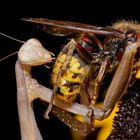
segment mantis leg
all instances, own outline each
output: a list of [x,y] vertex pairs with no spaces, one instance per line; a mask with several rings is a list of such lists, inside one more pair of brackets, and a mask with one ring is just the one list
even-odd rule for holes
[[140,47],[140,42],[136,42],[138,43],[130,43],[130,44],[126,46],[126,49],[120,62],[116,71],[109,87],[107,91],[105,99],[103,103],[103,107],[100,111],[103,113],[102,116],[98,117],[95,114],[95,119],[97,119],[101,120],[109,116],[112,110],[117,102],[122,96],[126,90],[128,86],[129,82],[131,78],[131,75],[133,67],[133,63],[134,57],[137,51],[137,48]]
[[26,86],[24,71],[24,66],[17,61],[15,69],[16,69],[16,73],[17,87],[17,100],[18,112],[20,125],[21,135],[21,139],[24,140],[35,140],[35,139],[39,140],[43,140],[43,139],[40,133],[36,123],[35,118],[32,107],[31,106],[31,100],[29,98],[28,92]]
[[[38,140],[42,140],[42,137],[38,128],[35,118],[33,110],[31,104],[34,99],[39,98],[42,100],[49,102],[51,101],[51,93],[49,97],[49,95],[52,91],[38,84],[37,81],[36,81],[30,77],[30,69],[32,68],[23,65],[21,64],[17,61],[16,65],[16,69],[17,87],[17,98],[18,110],[20,125],[21,135],[21,139],[24,140],[33,140],[37,139]],[[89,125],[88,123],[79,121],[75,119],[73,115],[72,115],[68,112],[63,110],[57,107],[53,107],[52,109],[52,113],[65,124],[69,126],[72,130],[82,135],[84,135],[88,134],[91,130],[92,129]],[[61,107],[62,103],[55,98],[54,103]],[[74,105],[74,107],[69,107],[66,104],[65,109],[69,108],[70,111],[77,106]],[[76,114],[79,112],[75,112]]]

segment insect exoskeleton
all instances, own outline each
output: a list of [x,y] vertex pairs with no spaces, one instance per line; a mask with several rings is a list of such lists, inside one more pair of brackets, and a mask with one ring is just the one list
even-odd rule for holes
[[[55,86],[56,83],[58,87],[56,93],[59,98],[68,103],[72,103],[74,101],[78,101],[78,97],[79,97],[81,92],[82,86],[86,77],[88,76],[89,67],[90,67],[89,63],[86,62],[80,58],[77,52],[75,45],[78,45],[73,38],[62,50],[59,54],[54,65],[52,76],[52,82]],[[69,52],[71,49],[73,53],[69,54]]]

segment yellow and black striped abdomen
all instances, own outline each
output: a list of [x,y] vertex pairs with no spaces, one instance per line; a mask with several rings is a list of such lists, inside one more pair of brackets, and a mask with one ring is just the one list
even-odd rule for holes
[[[73,102],[76,98],[79,93],[80,95],[80,92],[81,86],[86,76],[86,69],[87,65],[82,65],[81,67],[81,60],[80,60],[73,55],[69,63],[68,64],[66,71],[65,70],[59,78],[57,78],[58,74],[61,70],[62,65],[65,61],[67,56],[66,54],[61,52],[58,56],[55,63],[53,70],[52,76],[52,80],[53,86],[56,83],[58,83],[58,90],[56,94],[63,100],[69,103]],[[60,80],[56,82],[57,79],[59,79]]]

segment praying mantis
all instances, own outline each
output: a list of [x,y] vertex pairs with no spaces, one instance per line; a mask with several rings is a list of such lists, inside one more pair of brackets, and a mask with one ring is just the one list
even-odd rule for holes
[[[21,137],[22,140],[33,140],[35,139],[39,140],[43,139],[38,128],[33,110],[32,105],[33,101],[38,98],[46,102],[50,102],[52,94],[52,90],[51,90],[40,84],[31,76],[31,67],[48,63],[50,63],[53,59],[50,52],[43,48],[43,47],[40,42],[36,39],[31,39],[26,42],[24,42],[24,43],[18,52],[18,59],[15,65],[16,80],[17,86],[17,102],[19,121],[20,125]],[[75,114],[78,114],[86,116],[88,112],[88,108],[82,105],[75,103],[73,105],[69,106],[67,105],[63,106],[58,98],[54,98],[54,104],[64,110],[66,110]],[[57,113],[61,111],[61,114],[66,114],[66,111],[59,110],[59,108],[57,112],[57,109],[53,109],[53,113],[57,115]],[[69,116],[63,121],[69,120],[71,116]],[[83,127],[80,132],[83,133]],[[77,125],[77,121],[75,120],[76,125]],[[72,129],[77,129],[73,127],[72,127]],[[76,126],[79,127],[81,126]]]

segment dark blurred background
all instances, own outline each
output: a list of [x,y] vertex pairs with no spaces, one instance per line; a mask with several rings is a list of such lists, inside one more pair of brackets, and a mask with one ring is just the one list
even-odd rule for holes
[[[34,25],[21,21],[21,18],[32,17],[44,18],[48,18],[58,20],[63,20],[79,22],[84,23],[101,26],[105,26],[110,25],[116,21],[121,19],[132,20],[136,20],[140,22],[140,17],[136,8],[132,11],[132,7],[124,6],[120,7],[121,3],[115,6],[101,8],[102,2],[97,4],[92,4],[87,1],[79,2],[79,5],[72,1],[58,2],[53,1],[49,2],[45,1],[33,1],[30,5],[28,1],[24,1],[14,2],[5,1],[1,4],[0,15],[0,31],[6,34],[21,40],[25,41],[33,37],[39,39],[44,46],[46,48],[56,54],[58,54],[62,47],[62,45],[66,44],[67,42],[66,38],[62,37],[56,37],[49,35],[38,29]],[[0,63],[0,80],[1,94],[0,98],[1,100],[0,108],[2,120],[1,127],[1,132],[5,140],[11,139],[16,140],[20,140],[20,131],[18,118],[16,98],[16,90],[15,71],[14,67],[17,59],[17,54],[1,62]],[[43,135],[44,140],[54,140],[56,135],[58,139],[65,140],[72,140],[72,137],[68,127],[64,125],[52,115],[50,120],[46,120],[43,118],[43,114],[46,108],[39,99],[34,102],[34,106],[37,122],[42,135]],[[2,36],[0,36],[0,58],[4,57],[9,54],[18,50],[22,44],[19,43]],[[44,67],[36,67],[33,71],[33,76],[38,79],[40,83],[46,86],[50,86],[48,78],[50,78],[50,70],[48,70]],[[95,137],[91,139],[96,139]]]

